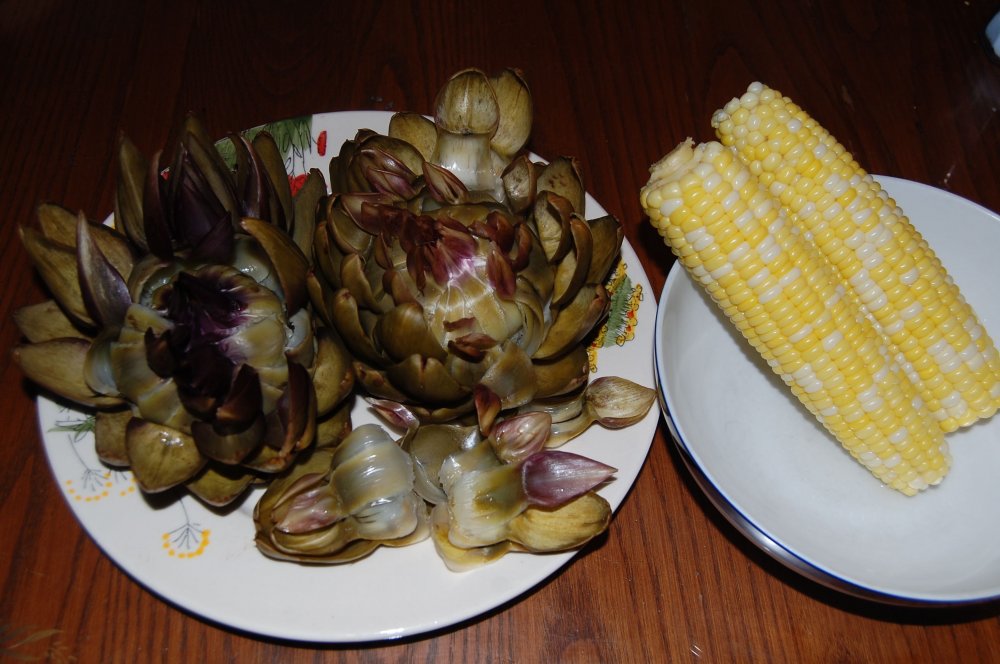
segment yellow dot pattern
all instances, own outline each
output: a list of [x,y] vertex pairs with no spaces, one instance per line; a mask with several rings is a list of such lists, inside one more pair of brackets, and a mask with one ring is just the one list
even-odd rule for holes
[[86,487],[79,487],[74,480],[69,479],[64,482],[67,494],[74,502],[89,503],[95,503],[108,498],[126,496],[136,492],[136,485],[134,479],[130,478],[124,485],[120,482],[111,481],[111,471],[95,475],[96,478],[84,483]]
[[[211,530],[205,529],[200,531],[187,526],[188,537],[184,538],[178,537],[176,532],[166,532],[162,534],[162,548],[169,557],[180,559],[189,559],[201,556],[210,543]],[[188,544],[194,545],[188,549]],[[178,544],[184,541],[184,545]]]
[[[85,487],[79,485],[77,481],[70,479],[64,480],[65,490],[72,501],[83,503],[94,503],[114,497],[123,497],[133,494],[138,490],[134,477],[128,476],[127,483],[113,481],[111,471],[100,473],[93,471],[88,471],[91,477],[82,483]],[[201,556],[211,541],[211,531],[207,529],[200,529],[190,525],[185,525],[180,529],[162,534],[161,546],[168,556],[178,559],[188,559]]]

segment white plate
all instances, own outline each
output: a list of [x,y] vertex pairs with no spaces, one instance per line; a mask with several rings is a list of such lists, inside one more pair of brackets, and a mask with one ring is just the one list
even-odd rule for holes
[[[1000,597],[1000,427],[998,417],[949,436],[954,466],[942,484],[910,499],[883,486],[845,453],[772,374],[677,263],[668,276],[658,307],[654,352],[661,396],[671,430],[686,461],[705,492],[738,529],[779,561],[821,583],[856,595],[896,603],[961,603]],[[995,291],[1000,279],[1000,217],[982,207],[938,189],[891,177],[878,178],[931,244],[996,341],[1000,338],[1000,300]]]
[[[252,511],[260,492],[251,495],[225,517],[189,496],[175,502],[145,498],[136,487],[130,473],[111,471],[97,459],[85,416],[40,397],[38,407],[45,449],[54,473],[79,521],[107,555],[139,583],[176,605],[216,623],[266,636],[314,642],[351,642],[390,639],[442,628],[485,613],[525,593],[571,560],[573,552],[549,555],[512,554],[491,565],[466,573],[448,572],[429,540],[404,549],[381,549],[359,563],[341,566],[304,566],[267,559],[254,548]],[[563,449],[586,455],[618,468],[615,479],[600,491],[615,509],[623,501],[646,457],[659,417],[655,406],[641,423],[620,432],[593,427]],[[315,167],[325,171],[330,156],[361,127],[386,131],[390,114],[383,112],[350,112],[316,115],[299,130],[288,151],[290,167],[297,174]],[[647,303],[640,308],[632,340],[598,350],[596,376],[612,372],[653,388],[651,353],[653,334],[653,308]],[[626,242],[622,251],[630,284],[636,299],[651,292],[650,284],[632,247]],[[355,425],[375,419],[361,405],[354,412]],[[597,202],[587,196],[588,219],[604,214]]]

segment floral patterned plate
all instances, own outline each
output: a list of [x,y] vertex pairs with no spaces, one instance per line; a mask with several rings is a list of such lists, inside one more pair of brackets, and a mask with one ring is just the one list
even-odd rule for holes
[[[482,614],[520,596],[571,561],[573,553],[546,555],[512,554],[487,567],[463,573],[448,572],[429,541],[401,549],[384,548],[354,564],[332,567],[304,566],[267,559],[254,548],[252,512],[261,492],[253,493],[226,514],[209,509],[191,496],[164,501],[141,494],[130,473],[109,469],[98,460],[93,446],[92,419],[39,397],[38,408],[44,444],[54,475],[77,518],[106,554],[138,582],[171,603],[218,624],[266,636],[312,642],[353,642],[391,639],[443,628]],[[626,240],[621,265],[610,280],[614,289],[612,315],[591,352],[593,376],[614,373],[649,387],[655,387],[651,357],[654,309],[640,308],[651,287],[636,255]],[[384,112],[345,112],[316,115],[268,125],[286,156],[293,187],[310,168],[326,169],[330,156],[361,127],[385,132],[391,114]],[[641,422],[626,430],[612,431],[594,427],[565,448],[617,467],[616,478],[600,491],[615,509],[621,504],[646,458],[660,413],[655,407]],[[353,413],[355,425],[375,420],[362,404]],[[605,214],[597,202],[587,196],[587,218]]]

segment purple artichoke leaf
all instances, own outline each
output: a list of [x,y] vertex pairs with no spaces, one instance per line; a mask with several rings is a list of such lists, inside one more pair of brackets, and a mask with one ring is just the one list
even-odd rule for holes
[[495,424],[488,439],[499,459],[506,463],[517,463],[542,451],[550,435],[553,418],[546,412],[532,411],[515,415],[502,420]]
[[424,160],[422,167],[423,173],[428,192],[436,202],[443,205],[462,204],[468,197],[468,190],[464,183],[457,176],[447,169],[439,165]]
[[168,315],[178,326],[190,328],[192,343],[209,343],[221,340],[228,335],[228,331],[244,322],[247,303],[238,289],[229,289],[221,278],[194,274],[187,272],[180,272],[168,296]]
[[382,213],[391,201],[384,193],[375,192],[373,193],[345,193],[339,195],[339,200],[343,209],[354,222],[359,227],[372,235],[380,235],[386,228]]
[[516,226],[514,236],[516,251],[511,258],[511,267],[516,272],[520,272],[528,266],[534,243],[534,237],[524,224]]
[[414,183],[417,176],[404,163],[396,159],[389,153],[379,148],[368,148],[359,152],[356,157],[366,179],[376,191],[382,193],[399,200],[410,200],[418,193]]
[[579,455],[558,450],[545,450],[528,457],[522,465],[522,483],[529,503],[542,507],[556,508],[604,483],[615,473],[617,469],[592,459]]
[[490,336],[484,333],[478,332],[473,332],[449,340],[448,345],[449,350],[456,355],[470,362],[480,362],[485,356],[487,351],[497,346],[498,342]]
[[234,363],[213,345],[202,345],[191,348],[182,355],[176,355],[179,359],[177,370],[173,376],[178,388],[178,396],[187,410],[199,417],[209,419],[213,418],[216,410],[226,399],[230,391],[234,367]]
[[191,243],[193,259],[211,263],[224,264],[230,262],[235,244],[235,240],[232,230],[232,223],[228,214],[224,212],[209,229],[207,233]]
[[88,311],[95,321],[103,327],[115,327],[120,326],[131,303],[131,297],[125,279],[108,260],[91,235],[90,224],[81,213],[77,222],[77,272],[83,301]]
[[401,200],[408,200],[416,195],[417,191],[415,187],[403,176],[392,171],[368,167],[365,171],[366,178],[372,185],[376,191],[395,197]]
[[419,292],[424,292],[426,285],[425,267],[427,262],[426,258],[421,248],[418,250],[408,251],[406,257],[406,264],[407,272]]
[[267,196],[266,174],[251,146],[244,136],[238,135],[230,139],[236,145],[237,163],[237,178],[239,198],[241,205],[241,216],[269,220],[270,206]]
[[290,534],[300,534],[310,532],[330,525],[343,518],[339,508],[339,503],[330,487],[325,475],[320,473],[308,473],[298,479],[286,489],[280,502],[273,508],[272,517],[276,530]]
[[389,400],[370,397],[365,397],[366,400],[379,417],[391,425],[401,429],[414,429],[420,425],[420,421],[410,408],[399,402]]
[[399,402],[388,399],[378,399],[374,397],[365,397],[365,399],[379,417],[383,420],[391,425],[400,429],[414,429],[420,425],[420,420],[413,411],[409,409],[406,405]]
[[505,254],[501,253],[496,245],[491,244],[486,264],[487,276],[490,284],[494,289],[498,297],[504,300],[513,300],[516,289],[516,277],[509,258]]

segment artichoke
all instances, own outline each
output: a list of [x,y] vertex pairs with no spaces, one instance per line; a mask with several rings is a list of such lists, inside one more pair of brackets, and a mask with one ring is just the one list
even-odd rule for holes
[[[456,73],[438,94],[433,121],[409,112],[394,115],[387,136],[365,129],[344,144],[330,166],[331,195],[320,210],[314,238],[315,273],[309,276],[309,290],[317,313],[338,332],[354,358],[356,379],[378,411],[390,421],[404,427],[474,418],[486,434],[500,415],[554,399],[576,399],[586,387],[590,371],[586,347],[608,310],[609,296],[603,284],[619,258],[623,235],[621,224],[610,215],[587,221],[584,214],[584,187],[575,161],[564,157],[545,164],[535,162],[522,150],[531,128],[531,99],[527,86],[513,69],[491,79],[478,69]],[[651,397],[632,409],[641,417],[652,402]],[[632,401],[622,395],[621,408],[632,407]]]
[[141,489],[156,493],[181,484],[210,504],[223,505],[238,497],[252,482],[287,468],[316,438],[317,420],[331,414],[354,388],[350,360],[335,332],[314,322],[306,286],[316,205],[325,188],[320,173],[293,199],[282,160],[269,134],[259,134],[252,143],[234,136],[236,168],[228,167],[196,118],[186,119],[169,170],[161,170],[158,155],[148,162],[126,138],[121,141],[114,227],[95,224],[56,205],[41,205],[36,224],[21,227],[22,240],[54,299],[24,308],[14,316],[27,342],[14,349],[14,357],[31,380],[59,396],[96,411],[96,444],[99,456],[109,464],[130,466]]
[[428,424],[409,429],[398,443],[381,427],[370,423],[356,428],[335,448],[319,449],[284,476],[270,484],[254,510],[258,548],[272,558],[309,563],[340,563],[359,559],[382,545],[402,546],[431,537],[441,558],[451,570],[463,571],[495,560],[510,551],[549,552],[577,548],[607,528],[612,512],[609,503],[592,490],[612,476],[615,469],[585,457],[563,451],[544,449],[551,423],[548,413],[535,412],[513,416],[496,425],[490,435],[484,438],[476,425]]

